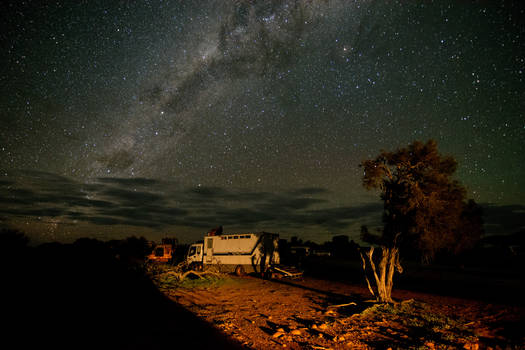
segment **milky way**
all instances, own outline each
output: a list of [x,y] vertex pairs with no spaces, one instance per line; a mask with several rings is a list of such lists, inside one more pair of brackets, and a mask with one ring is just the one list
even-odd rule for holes
[[[416,140],[436,139],[441,152],[455,156],[459,163],[458,177],[469,189],[469,196],[489,208],[508,208],[523,226],[525,126],[523,75],[525,70],[523,10],[509,1],[489,3],[342,1],[221,1],[211,2],[155,1],[111,4],[100,1],[42,4],[13,2],[2,9],[2,72],[0,168],[3,174],[1,219],[4,224],[47,231],[63,224],[65,232],[121,232],[123,225],[134,226],[133,233],[181,232],[188,237],[220,223],[239,230],[271,229],[319,240],[332,233],[358,235],[360,225],[380,221],[377,193],[367,193],[362,187],[360,161],[374,156],[382,149],[394,150]],[[291,217],[288,225],[275,208],[280,202],[293,204],[282,210]],[[125,191],[138,191],[137,201],[153,198],[157,204],[127,201],[134,197]],[[55,197],[62,187],[75,195]],[[202,202],[199,193],[209,193],[209,203]],[[141,212],[144,220],[132,220]]]

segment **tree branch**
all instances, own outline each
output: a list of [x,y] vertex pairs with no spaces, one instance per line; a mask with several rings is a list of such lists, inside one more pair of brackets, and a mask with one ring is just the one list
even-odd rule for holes
[[[378,276],[375,264],[373,260],[373,256],[374,248],[375,247],[371,246],[367,254],[370,265],[371,265],[374,276],[376,283],[376,285],[378,289],[378,293],[381,294],[380,287],[381,286],[379,276]],[[376,298],[378,297],[377,295]]]
[[377,297],[374,292],[367,275],[366,272],[366,260],[361,250],[361,248],[359,252],[363,263],[363,265],[362,265],[364,273],[368,288],[372,295],[377,298]]

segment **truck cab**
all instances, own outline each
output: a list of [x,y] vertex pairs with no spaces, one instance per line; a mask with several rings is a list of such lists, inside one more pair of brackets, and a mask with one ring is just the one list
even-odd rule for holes
[[186,263],[191,267],[196,270],[198,270],[202,268],[203,256],[203,243],[193,243],[195,244],[191,244],[188,250],[186,257]]

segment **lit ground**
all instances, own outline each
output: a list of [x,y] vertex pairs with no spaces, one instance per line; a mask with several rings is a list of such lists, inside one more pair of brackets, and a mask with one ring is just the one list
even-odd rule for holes
[[397,290],[393,294],[395,299],[406,301],[394,306],[380,306],[366,300],[370,297],[368,291],[361,286],[310,278],[299,281],[271,281],[250,277],[229,277],[224,280],[203,281],[199,280],[177,286],[161,284],[161,290],[173,300],[214,326],[246,347],[256,349],[280,348],[303,349],[392,348],[464,348],[468,349],[487,348],[521,348],[525,343],[522,332],[524,311],[523,307],[497,305],[470,300]]

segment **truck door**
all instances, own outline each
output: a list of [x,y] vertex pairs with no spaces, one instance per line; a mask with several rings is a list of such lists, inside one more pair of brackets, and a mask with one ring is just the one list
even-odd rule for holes
[[208,237],[207,239],[206,237],[206,259],[205,263],[211,263],[213,258],[213,239],[212,237]]

